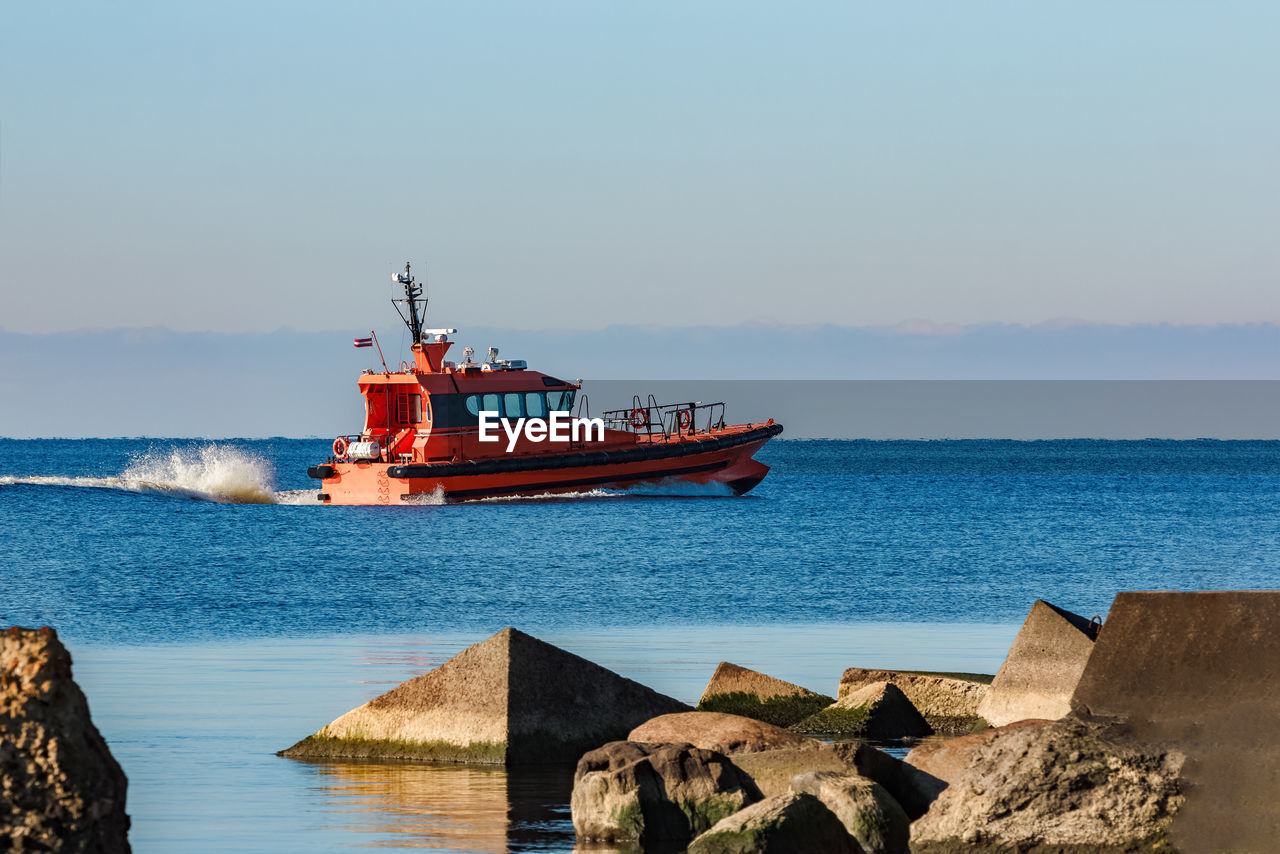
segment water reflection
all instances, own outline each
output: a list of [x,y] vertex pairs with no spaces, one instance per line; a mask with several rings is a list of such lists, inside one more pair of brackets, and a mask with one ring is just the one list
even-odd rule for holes
[[[573,767],[545,767],[505,768],[415,762],[297,761],[309,769],[314,806],[337,820],[330,827],[363,837],[353,843],[363,847],[410,847],[463,852],[523,852],[572,851],[575,843],[568,802],[572,786]],[[594,849],[605,853],[615,848]]]

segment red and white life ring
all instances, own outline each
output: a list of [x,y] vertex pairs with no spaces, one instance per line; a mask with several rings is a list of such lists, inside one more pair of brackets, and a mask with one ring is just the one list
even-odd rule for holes
[[641,428],[646,426],[648,422],[648,414],[643,408],[637,407],[632,412],[630,418],[631,425],[636,428]]
[[349,445],[348,440],[340,436],[335,439],[332,446],[333,455],[337,458],[342,458],[346,457]]
[[687,410],[680,410],[678,414],[679,430],[687,430],[690,426],[692,422],[692,414]]

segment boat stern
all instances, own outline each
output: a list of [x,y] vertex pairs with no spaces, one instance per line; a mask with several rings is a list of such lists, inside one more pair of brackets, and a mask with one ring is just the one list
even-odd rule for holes
[[334,462],[309,468],[308,476],[320,480],[320,503],[340,505],[394,505],[402,503],[408,492],[407,484],[404,480],[388,477],[388,464],[379,462]]

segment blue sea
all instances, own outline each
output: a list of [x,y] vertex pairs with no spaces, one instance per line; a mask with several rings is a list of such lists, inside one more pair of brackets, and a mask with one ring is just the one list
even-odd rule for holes
[[570,851],[573,847],[564,771],[511,771],[411,764],[302,763],[273,755],[345,711],[510,624],[684,700],[695,701],[717,661],[732,660],[831,694],[845,666],[874,666],[994,672],[1032,602],[1038,597],[1085,615],[1104,616],[1117,590],[1276,588],[1280,574],[1280,441],[773,441],[758,455],[773,471],[743,498],[677,484],[558,497],[380,508],[319,507],[304,469],[327,456],[328,440],[0,440],[0,624],[52,625],[70,648],[95,719],[128,775],[135,851],[339,851],[370,847],[426,847],[444,851]]

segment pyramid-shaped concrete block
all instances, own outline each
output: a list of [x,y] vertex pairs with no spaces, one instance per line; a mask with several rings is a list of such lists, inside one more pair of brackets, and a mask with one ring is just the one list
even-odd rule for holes
[[853,667],[845,670],[839,683],[838,697],[840,701],[872,684],[887,682],[897,686],[937,732],[967,732],[980,723],[978,707],[989,688],[992,677],[983,674],[939,673],[870,669]]
[[689,710],[688,706],[595,664],[509,627],[466,649],[435,670],[408,681],[340,717],[280,754],[295,758],[392,758],[503,764],[574,763],[583,753],[607,742],[624,738],[633,727],[657,715]]
[[780,726],[790,726],[832,703],[834,699],[786,681],[727,662],[720,662],[698,704],[699,710],[742,715]]
[[870,684],[844,695],[839,701],[795,725],[796,730],[816,734],[886,740],[930,736],[935,731],[899,687],[893,683],[883,681]]
[[761,700],[766,700],[779,697],[817,697],[817,693],[798,685],[728,662],[720,662],[703,693],[700,703],[713,696],[740,693],[752,695]]
[[1038,599],[1033,605],[1006,658],[978,708],[979,715],[994,726],[1003,726],[1020,720],[1035,719],[1057,720],[1070,712],[1070,700],[1093,650],[1098,627],[1089,620]]

